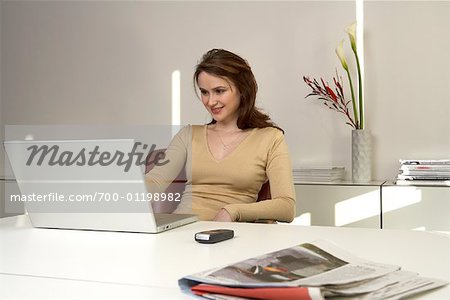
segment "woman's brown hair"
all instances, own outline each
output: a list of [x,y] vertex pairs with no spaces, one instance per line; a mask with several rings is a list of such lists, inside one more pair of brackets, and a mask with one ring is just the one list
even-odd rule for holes
[[[196,86],[200,73],[203,72],[229,80],[233,83],[240,93],[240,103],[238,111],[238,116],[237,125],[239,129],[274,127],[284,131],[274,124],[268,115],[260,111],[255,105],[257,92],[258,88],[256,80],[250,66],[245,59],[229,51],[221,49],[213,49],[204,54],[200,62],[197,66],[193,77],[194,81],[194,87]],[[214,119],[209,124],[217,123]]]

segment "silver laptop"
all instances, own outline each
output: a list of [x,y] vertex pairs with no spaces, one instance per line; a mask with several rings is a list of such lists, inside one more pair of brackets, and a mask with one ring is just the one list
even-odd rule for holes
[[144,150],[141,143],[137,143],[132,139],[107,139],[99,140],[4,141],[4,146],[20,190],[21,195],[13,195],[6,201],[23,202],[33,227],[50,228],[96,230],[156,233],[197,221],[197,216],[188,214],[163,214],[153,213],[151,201],[178,201],[181,195],[167,195],[163,193],[148,193],[144,178],[145,160],[148,150]]

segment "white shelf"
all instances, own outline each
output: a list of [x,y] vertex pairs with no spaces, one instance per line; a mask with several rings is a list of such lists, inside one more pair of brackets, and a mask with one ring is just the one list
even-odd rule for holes
[[396,185],[394,181],[376,181],[362,184],[349,181],[343,182],[298,182],[294,184],[297,196],[297,217],[304,218],[308,216],[310,224],[301,225],[336,226],[392,229],[418,229],[434,231],[450,231],[450,186],[412,186]]

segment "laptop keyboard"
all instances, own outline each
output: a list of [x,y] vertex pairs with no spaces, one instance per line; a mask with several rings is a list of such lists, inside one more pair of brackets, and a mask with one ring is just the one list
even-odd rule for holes
[[185,215],[177,214],[170,214],[156,213],[155,216],[155,220],[158,225],[166,224],[174,222],[183,218],[185,218]]

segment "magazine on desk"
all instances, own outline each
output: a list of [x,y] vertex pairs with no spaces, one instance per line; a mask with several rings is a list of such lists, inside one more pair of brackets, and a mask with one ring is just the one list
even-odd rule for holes
[[444,165],[440,165],[436,164],[434,165],[401,165],[400,168],[400,172],[405,175],[417,175],[417,173],[422,174],[427,174],[431,172],[445,173],[450,172],[450,164]]
[[233,264],[187,276],[179,280],[179,285],[183,292],[205,299],[275,299],[279,300],[288,299],[323,299],[323,297],[342,296],[358,299],[395,299],[448,284],[441,280],[422,278],[415,273],[401,270],[399,266],[377,263],[359,258],[326,241],[315,241],[280,250],[238,262]]
[[450,186],[450,160],[446,159],[442,160],[400,160],[401,165],[396,180],[396,185],[406,185],[445,186]]
[[450,165],[450,159],[427,159],[429,160],[420,159],[416,160],[412,159],[400,159],[399,162],[403,165]]

